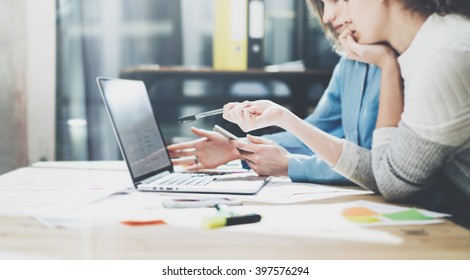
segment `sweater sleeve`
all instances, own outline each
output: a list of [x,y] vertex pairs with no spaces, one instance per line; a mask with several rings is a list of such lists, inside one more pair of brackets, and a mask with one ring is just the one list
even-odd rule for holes
[[[401,122],[398,128],[383,130],[379,129],[374,132],[374,141],[380,144],[374,144],[372,152],[348,142],[344,143],[341,157],[334,169],[341,174],[365,188],[381,194],[389,201],[406,201],[412,199],[417,194],[431,186],[433,178],[446,162],[451,154],[458,148],[444,145],[424,139],[411,130]],[[392,141],[383,141],[388,138]]]

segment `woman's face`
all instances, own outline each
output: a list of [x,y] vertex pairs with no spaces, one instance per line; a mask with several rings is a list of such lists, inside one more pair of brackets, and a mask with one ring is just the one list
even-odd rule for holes
[[384,37],[384,27],[386,20],[386,8],[385,1],[373,0],[344,0],[346,7],[346,15],[350,20],[349,29],[353,32],[353,36],[359,43],[366,44],[371,44],[386,41]]
[[346,17],[346,5],[345,1],[341,0],[322,0],[324,8],[323,9],[323,17],[322,19],[324,23],[332,26],[336,33],[340,33],[346,29],[347,29],[350,21]]

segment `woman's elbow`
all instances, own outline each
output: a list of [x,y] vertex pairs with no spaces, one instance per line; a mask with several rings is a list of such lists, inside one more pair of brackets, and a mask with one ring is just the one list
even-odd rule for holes
[[403,202],[405,199],[401,196],[396,195],[395,193],[387,192],[381,192],[382,195],[385,200],[389,202]]
[[406,191],[399,187],[388,184],[379,184],[378,187],[380,193],[386,201],[393,202],[405,202],[411,198],[412,196],[413,198],[413,192]]

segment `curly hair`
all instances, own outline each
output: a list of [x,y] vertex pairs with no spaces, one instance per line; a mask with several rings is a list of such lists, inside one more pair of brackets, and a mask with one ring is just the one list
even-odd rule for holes
[[470,19],[470,0],[402,0],[403,6],[404,8],[420,14],[426,16],[428,16],[435,13],[442,16],[450,14],[456,14],[461,15]]

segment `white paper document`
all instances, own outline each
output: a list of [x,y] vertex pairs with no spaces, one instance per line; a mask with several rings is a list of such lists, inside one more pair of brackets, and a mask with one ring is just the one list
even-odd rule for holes
[[0,198],[0,214],[13,215],[20,210],[31,209],[35,208],[48,209],[57,213],[63,213],[106,197],[114,193],[121,191],[133,185],[127,172],[121,171],[86,170],[71,168],[59,168],[57,169],[29,167],[27,168],[22,168],[1,176],[0,183],[2,196]]
[[[275,205],[253,206],[234,206],[230,209],[240,215],[254,213],[262,215],[261,222],[252,224],[240,225],[220,228],[214,230],[231,231],[238,231],[262,234],[333,239],[396,244],[401,242],[400,238],[381,231],[370,230],[370,226],[385,226],[442,223],[441,218],[449,215],[429,211],[369,202],[360,200],[354,202],[312,205]],[[46,225],[52,227],[77,228],[118,225],[124,226],[123,222],[137,222],[160,221],[172,226],[202,229],[202,223],[205,218],[213,217],[220,214],[213,208],[198,208],[166,209],[161,204],[162,196],[155,194],[133,193],[128,195],[114,198],[66,213],[42,212],[23,212],[35,218]],[[416,211],[422,216],[415,217]],[[392,219],[386,217],[383,215],[391,215]]]
[[335,197],[355,195],[363,195],[372,194],[372,191],[361,190],[340,186],[328,186],[316,184],[296,183],[291,182],[289,179],[277,178],[273,178],[270,182],[255,195],[237,195],[203,194],[198,194],[182,193],[178,194],[172,193],[161,193],[162,196],[175,197],[173,196],[188,197],[224,197],[233,199],[237,199],[243,202],[257,202],[279,204],[290,204],[331,198]]

